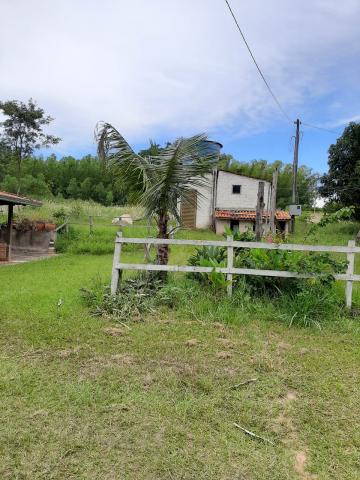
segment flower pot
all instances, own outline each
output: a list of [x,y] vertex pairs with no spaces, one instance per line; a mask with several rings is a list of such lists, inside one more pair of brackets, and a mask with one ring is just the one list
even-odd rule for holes
[[45,222],[36,222],[35,229],[37,231],[44,231],[45,229]]
[[56,227],[56,224],[52,223],[45,223],[45,229],[47,232],[54,231]]

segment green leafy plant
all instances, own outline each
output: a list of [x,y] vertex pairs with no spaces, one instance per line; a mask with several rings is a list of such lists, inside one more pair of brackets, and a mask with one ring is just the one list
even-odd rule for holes
[[[238,248],[234,250],[234,268],[241,268],[286,271],[317,275],[312,280],[324,286],[330,286],[334,281],[334,274],[346,272],[347,262],[335,259],[328,253],[304,252],[289,251],[277,249],[273,250]],[[234,287],[243,278],[250,291],[257,294],[265,292],[275,294],[287,291],[294,291],[309,280],[298,278],[291,278],[248,275],[236,275],[234,279]],[[222,266],[226,267],[226,247],[206,247],[202,246],[190,257],[188,263],[194,266],[210,266],[214,267]],[[225,274],[214,272],[213,280],[216,284],[226,286]],[[209,283],[209,274],[193,273],[192,277],[203,283]]]
[[53,212],[52,216],[55,220],[58,225],[60,225],[64,223],[66,219],[67,215],[66,210],[62,207]]
[[232,231],[229,227],[225,226],[223,237],[227,238],[228,236],[232,236],[234,241],[241,241],[250,242],[255,241],[255,235],[253,231],[249,230],[249,229],[244,232],[240,232],[239,230]]
[[215,290],[224,290],[231,282],[226,280],[226,275],[215,270],[217,268],[222,268],[226,267],[226,261],[219,261],[212,258],[202,258],[200,261],[200,266],[207,267],[211,267],[213,271],[201,275],[206,275],[207,280],[209,284],[213,286]]
[[280,319],[285,320],[290,326],[295,325],[307,327],[313,326],[320,329],[323,322],[340,317],[342,308],[336,296],[332,286],[325,288],[323,284],[320,284],[314,280],[310,280],[300,284],[298,289],[294,292],[290,292],[278,298],[279,306],[279,315]]
[[355,206],[348,206],[350,207],[345,207],[338,210],[332,213],[325,213],[322,217],[318,223],[312,223],[308,231],[305,236],[305,240],[311,236],[314,236],[318,231],[320,229],[328,225],[346,221],[351,219],[354,215],[355,211]]
[[174,285],[163,284],[161,280],[149,274],[143,274],[134,278],[126,280],[115,296],[111,295],[109,287],[100,282],[95,281],[91,289],[81,289],[82,296],[92,315],[104,317],[109,317],[123,321],[127,321],[131,318],[134,321],[139,321],[143,319],[144,315],[155,312],[156,307],[165,306],[172,308],[176,305],[179,299],[178,290]]

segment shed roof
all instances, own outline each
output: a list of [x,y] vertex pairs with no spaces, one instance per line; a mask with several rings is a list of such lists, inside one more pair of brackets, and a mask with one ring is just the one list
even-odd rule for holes
[[[225,210],[215,210],[215,217],[221,219],[244,220],[256,221],[256,210]],[[286,221],[292,219],[289,213],[285,211],[281,210],[277,210],[275,214],[276,220],[281,221]],[[263,218],[270,218],[270,211],[263,211]]]
[[0,205],[10,205],[8,204],[17,205],[42,206],[42,202],[22,196],[17,195],[13,193],[8,192],[0,191]]

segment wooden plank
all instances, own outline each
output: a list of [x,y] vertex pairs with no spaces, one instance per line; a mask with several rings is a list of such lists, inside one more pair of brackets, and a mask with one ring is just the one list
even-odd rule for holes
[[233,276],[231,272],[232,267],[233,268],[234,248],[230,245],[233,240],[233,236],[227,236],[228,245],[227,250],[227,266],[228,270],[227,277],[227,281],[231,283],[227,286],[227,292],[228,296],[232,296],[232,284]]
[[[346,298],[346,307],[351,310],[352,302],[352,295],[353,287],[352,280],[348,280],[346,283],[346,288],[345,292]],[[347,273],[348,275],[352,275],[354,273],[355,255],[354,253],[348,253],[347,256],[348,264]],[[348,242],[348,246],[350,247],[354,247],[355,245],[355,240],[349,240]]]
[[197,191],[193,190],[187,194],[188,201],[181,200],[180,208],[180,212],[181,224],[183,227],[192,229],[196,228],[196,222],[197,200]]
[[7,245],[8,243],[7,252],[7,260],[11,262],[12,252],[12,237],[13,217],[13,204],[9,204],[8,207],[7,231]]
[[[206,273],[210,273],[215,269],[212,267],[203,267],[189,266],[169,265],[147,264],[123,263],[118,263],[115,268],[126,270],[137,270],[156,271],[179,272],[193,272]],[[228,270],[227,266],[222,268],[216,268],[215,271],[227,274]]]
[[[121,269],[118,268],[118,263],[120,262],[121,258],[121,254],[122,244],[118,242],[115,242],[115,246],[113,260],[112,274],[111,283],[111,295],[115,295],[118,289],[120,277],[121,275]],[[117,232],[117,238],[121,238],[122,234],[122,232]]]
[[66,228],[67,224],[67,222],[65,222],[59,226],[55,229],[55,232],[60,232],[61,230]]
[[[251,269],[245,268],[240,268],[216,267],[217,268],[209,267],[186,266],[174,265],[139,264],[131,263],[116,263],[115,268],[123,270],[135,270],[156,271],[179,272],[210,273],[213,271],[226,274],[247,275],[292,278],[314,278],[320,276],[317,274],[306,274],[295,272],[272,270]],[[338,280],[343,280],[360,281],[360,275],[337,274],[333,277]]]
[[276,213],[276,204],[277,192],[278,174],[279,172],[277,167],[276,167],[273,172],[272,183],[271,192],[270,211],[270,215],[269,224],[272,235],[275,235],[276,233],[275,217]]
[[198,240],[169,239],[149,238],[132,238],[125,237],[121,238],[117,238],[115,242],[120,243],[147,244],[191,245],[194,246],[218,246],[226,247],[230,245],[235,248],[245,248],[273,250],[300,251],[326,252],[333,253],[360,253],[360,247],[317,245],[287,244],[274,244],[258,242],[250,242],[232,241],[230,244],[226,241]]
[[255,232],[256,241],[260,241],[262,237],[263,233],[263,221],[264,199],[264,182],[260,181],[258,184],[257,202],[256,209]]

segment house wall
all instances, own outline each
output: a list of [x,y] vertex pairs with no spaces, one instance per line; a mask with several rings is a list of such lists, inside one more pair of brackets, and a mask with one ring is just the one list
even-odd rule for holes
[[[252,178],[223,171],[219,171],[216,191],[215,208],[222,209],[234,209],[255,210],[257,202],[258,185],[261,180]],[[206,229],[211,227],[212,223],[212,206],[213,184],[213,174],[210,174],[205,177],[207,181],[207,185],[202,187],[196,187],[198,194],[197,198],[196,225],[196,229]],[[264,191],[265,211],[269,208],[271,182],[264,181]],[[241,194],[232,194],[232,185],[241,185]],[[177,207],[180,213],[180,200]],[[247,224],[244,231],[248,228]]]
[[222,235],[224,232],[226,227],[230,228],[230,220],[216,219],[215,222],[215,230],[217,235]]
[[[15,249],[23,250],[25,249],[31,251],[42,251],[47,252],[49,248],[50,241],[55,240],[56,236],[56,231],[35,231],[31,230],[23,231],[19,231],[13,228],[12,233],[12,249],[17,250]],[[0,230],[0,243],[6,243],[7,239],[5,230]]]
[[212,181],[214,175],[210,174],[205,177],[208,185],[201,187],[197,187],[198,194],[197,199],[196,224],[196,228],[201,229],[206,229],[211,227],[212,217],[211,205],[212,205],[211,198],[212,200]]
[[[256,179],[223,171],[219,171],[218,174],[216,208],[221,209],[236,209],[255,210],[257,202],[258,185],[261,180]],[[269,207],[271,183],[267,181],[264,181],[264,194],[265,209],[266,211]],[[240,194],[232,194],[232,185],[241,185],[241,190]]]
[[[224,232],[226,227],[230,228],[230,220],[224,219],[216,219],[215,224],[216,235],[222,235]],[[240,219],[239,224],[239,230],[242,234],[243,233],[249,230],[253,232],[253,222],[249,221],[241,221]]]

